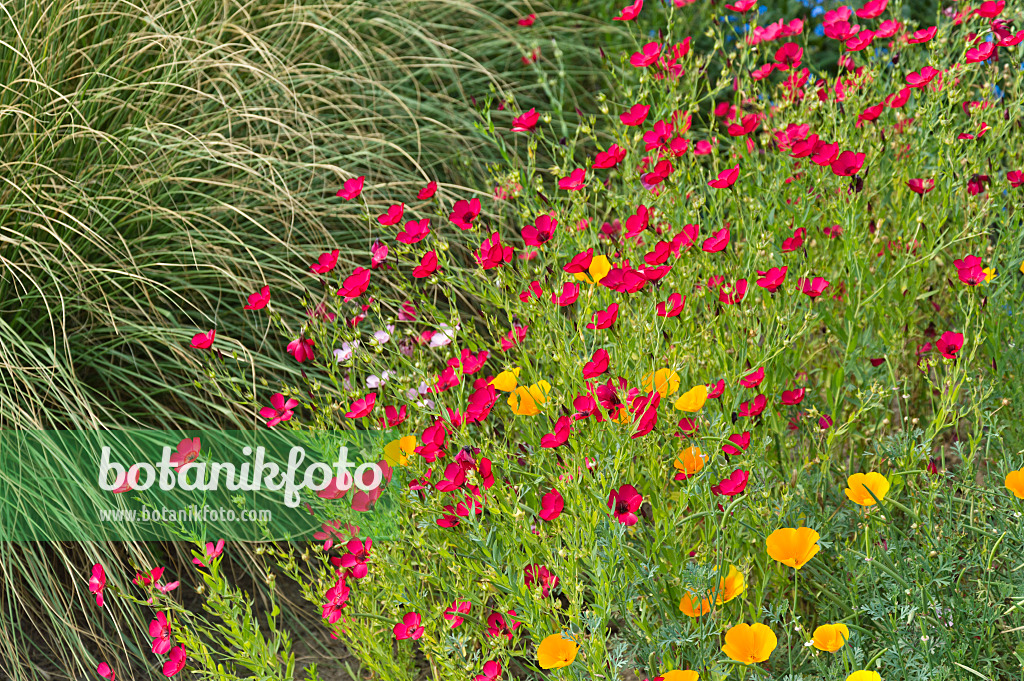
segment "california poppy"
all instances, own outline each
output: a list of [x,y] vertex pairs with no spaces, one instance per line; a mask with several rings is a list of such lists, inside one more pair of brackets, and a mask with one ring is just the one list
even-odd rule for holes
[[565,667],[571,664],[576,658],[578,647],[575,641],[561,633],[557,633],[548,636],[542,640],[537,650],[538,665],[543,669],[551,669]]
[[683,595],[678,609],[687,616],[693,618],[698,618],[711,611],[711,607],[710,598],[706,596],[698,600],[697,595],[689,591]]
[[769,556],[779,562],[796,569],[803,567],[820,549],[818,542],[820,535],[813,529],[805,527],[798,528],[780,528],[767,537],[766,543]]
[[813,633],[812,644],[816,649],[828,652],[835,652],[841,648],[849,639],[849,628],[844,624],[839,623],[835,624],[825,624],[816,628]]
[[749,625],[741,623],[728,630],[725,635],[725,643],[721,649],[729,658],[747,665],[766,661],[776,647],[778,642],[776,636],[769,627],[760,623]]
[[1005,487],[1013,493],[1016,498],[1020,499],[1024,499],[1024,468],[1010,472],[1006,475],[1004,483]]
[[876,504],[876,500],[882,500],[890,489],[890,484],[884,476],[876,472],[870,472],[866,474],[860,473],[851,475],[848,479],[848,486],[845,493],[848,498],[855,503],[862,506],[871,506]]
[[744,574],[738,570],[735,566],[730,565],[727,575],[720,580],[719,587],[716,599],[716,605],[721,605],[730,601],[742,594],[746,588]]

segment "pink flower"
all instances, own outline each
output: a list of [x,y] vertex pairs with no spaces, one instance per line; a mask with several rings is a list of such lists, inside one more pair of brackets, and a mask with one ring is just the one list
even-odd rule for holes
[[718,485],[712,486],[711,491],[716,494],[732,497],[743,493],[747,484],[749,476],[749,471],[738,469],[731,474],[729,478],[723,479]]
[[750,374],[740,379],[740,385],[747,388],[753,388],[759,386],[763,380],[765,375],[765,368],[762,366]]
[[106,578],[104,569],[101,564],[95,564],[92,568],[88,586],[89,592],[95,594],[97,606],[103,607],[103,591],[106,585]]
[[342,296],[346,301],[360,297],[367,290],[371,275],[371,270],[364,268],[358,267],[346,278],[337,294],[338,296]]
[[553,521],[561,515],[564,507],[564,499],[561,493],[557,489],[553,489],[542,497],[542,507],[539,515],[542,520],[547,521]]
[[516,132],[530,132],[537,124],[539,120],[539,116],[535,109],[531,108],[530,110],[513,119],[511,131]]
[[617,317],[619,307],[617,303],[613,303],[605,310],[600,310],[594,313],[593,318],[593,322],[587,325],[587,329],[607,329],[614,325]]
[[339,255],[339,249],[332,250],[334,251],[322,253],[318,258],[317,262],[310,266],[311,271],[318,274],[324,274],[333,270],[337,263]]
[[586,379],[594,378],[604,373],[608,370],[609,362],[609,355],[606,349],[598,349],[593,355],[591,360],[584,365],[583,370],[583,378]]
[[720,252],[728,246],[731,234],[729,228],[727,227],[713,234],[712,236],[704,240],[702,244],[702,251],[710,253],[715,253]]
[[564,282],[562,293],[552,292],[551,301],[555,304],[561,307],[566,307],[575,303],[578,298],[580,290],[579,285],[571,282]]
[[185,666],[187,661],[186,650],[184,646],[176,646],[170,650],[169,659],[164,665],[162,671],[165,676],[172,677],[181,672]]
[[351,404],[349,412],[345,414],[346,418],[361,418],[369,415],[372,411],[374,407],[376,398],[376,393],[368,393],[365,397],[354,400]]
[[735,167],[721,171],[716,179],[708,182],[708,185],[713,188],[723,189],[728,188],[734,185],[738,178],[739,172],[739,165],[735,166]]
[[408,221],[403,231],[396,235],[396,240],[409,245],[417,243],[426,237],[430,232],[429,224],[430,219],[425,217],[422,221]]
[[467,230],[471,229],[474,219],[481,213],[481,205],[480,200],[475,198],[471,200],[460,200],[456,202],[448,220],[463,230]]
[[655,42],[649,42],[642,47],[641,51],[632,54],[630,60],[631,65],[637,68],[644,68],[653,64],[657,61],[661,53],[661,47],[659,43]]
[[560,189],[571,191],[577,191],[583,188],[586,170],[582,168],[577,168],[571,172],[569,176],[559,179],[558,185]]
[[425,630],[421,625],[421,615],[415,612],[409,612],[404,615],[402,621],[395,625],[393,629],[396,639],[400,640],[411,639],[415,640],[421,638]]
[[[205,548],[205,560],[211,560],[218,557],[222,554],[224,546],[224,539],[219,539],[216,546],[211,542],[206,543]],[[192,562],[195,564],[202,567],[207,567],[207,566],[202,559],[193,557]]]
[[346,181],[343,188],[337,192],[337,196],[342,198],[347,201],[354,199],[359,196],[363,188],[365,176],[360,176]]
[[751,439],[751,433],[748,431],[742,433],[730,435],[727,439],[729,443],[722,446],[722,450],[726,454],[734,456],[740,455],[748,449]]
[[620,115],[620,121],[627,126],[639,126],[643,124],[649,114],[650,106],[646,105],[636,104],[631,107],[628,111]]
[[269,302],[270,298],[270,291],[269,286],[264,286],[260,291],[249,295],[247,299],[247,303],[243,309],[248,310],[259,310],[264,309]]
[[433,197],[437,190],[438,186],[436,181],[430,181],[427,185],[420,190],[417,195],[417,200],[426,200]]
[[954,265],[957,269],[959,278],[961,282],[970,286],[975,286],[984,283],[986,276],[983,270],[981,260],[978,256],[970,255],[966,255],[962,260],[958,259],[954,261]]
[[297,362],[302,363],[307,360],[311,360],[315,357],[314,348],[315,342],[311,339],[304,339],[300,338],[290,342],[287,347],[287,352],[293,355]]
[[512,246],[502,245],[499,234],[496,230],[486,239],[481,244],[479,249],[475,254],[476,260],[483,270],[493,269],[501,266],[507,262],[511,262],[513,250]]
[[964,342],[964,334],[947,331],[946,330],[936,342],[936,349],[940,352],[943,357],[956,360],[957,354],[962,347]]
[[97,672],[101,677],[114,681],[115,677],[115,672],[111,668],[106,662],[101,662],[97,668]]
[[501,664],[496,660],[490,660],[484,664],[481,674],[475,676],[473,681],[497,681],[501,674]]
[[383,226],[389,226],[397,224],[402,219],[404,212],[404,203],[400,204],[394,204],[389,207],[386,213],[378,216],[377,221]]
[[451,622],[451,628],[457,627],[464,622],[464,618],[459,615],[464,614],[468,614],[471,609],[471,603],[468,601],[454,601],[445,611],[443,617]]
[[198,333],[194,335],[191,341],[191,347],[197,349],[209,349],[214,342],[216,331],[212,329],[205,333]]
[[678,317],[684,308],[686,298],[679,293],[672,293],[665,302],[659,302],[657,305],[657,315],[663,317]]
[[292,419],[294,408],[299,405],[298,401],[294,399],[289,399],[286,401],[282,393],[275,393],[271,398],[271,406],[262,408],[259,413],[261,417],[268,419],[267,427],[273,427],[282,422]]
[[438,259],[435,251],[429,251],[422,256],[420,264],[415,267],[412,272],[414,278],[427,278],[437,270]]
[[617,490],[613,490],[610,495],[608,505],[616,519],[620,523],[629,526],[635,525],[638,520],[636,513],[643,501],[642,495],[632,485],[624,484]]
[[152,646],[152,653],[160,655],[167,654],[171,648],[170,625],[164,612],[158,612],[155,619],[150,622],[149,627],[149,635],[153,637]]
[[839,176],[851,176],[857,174],[862,168],[865,158],[865,154],[847,151],[843,151],[830,163],[833,173]]
[[632,4],[625,7],[620,11],[620,15],[612,19],[616,21],[630,21],[635,19],[643,8],[644,0],[635,0]]
[[784,266],[780,268],[770,268],[767,272],[761,271],[757,272],[762,278],[757,281],[757,285],[773,293],[781,286],[785,279],[788,268],[788,266]]
[[798,284],[806,295],[813,298],[821,295],[825,289],[829,287],[830,283],[822,277],[813,277],[815,278],[799,279]]
[[184,438],[178,444],[175,452],[168,458],[174,466],[177,469],[196,460],[201,450],[201,440],[199,436],[194,438]]

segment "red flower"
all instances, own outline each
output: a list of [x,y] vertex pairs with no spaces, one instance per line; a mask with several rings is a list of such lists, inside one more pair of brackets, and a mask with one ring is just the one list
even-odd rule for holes
[[1006,173],[1006,177],[1012,187],[1016,188],[1021,186],[1024,182],[1024,172],[1020,171],[1009,171]]
[[685,304],[685,297],[678,293],[672,293],[666,302],[659,302],[657,306],[657,315],[663,317],[675,317],[679,315],[683,309]]
[[371,246],[371,269],[376,269],[385,262],[389,251],[388,245],[379,241],[375,241]]
[[825,289],[829,287],[830,283],[822,277],[806,278],[802,278],[798,280],[798,285],[805,294],[813,298],[821,295]]
[[352,274],[346,278],[337,294],[342,297],[347,301],[360,297],[367,290],[371,275],[371,271],[364,268],[356,268]]
[[715,383],[707,384],[708,392],[707,399],[718,399],[724,394],[725,384],[724,379],[720,379]]
[[986,42],[975,48],[968,49],[965,56],[967,63],[975,63],[987,61],[992,58],[996,51],[996,43]]
[[421,638],[425,630],[421,625],[421,616],[417,613],[411,612],[405,614],[401,622],[395,625],[393,629],[396,639],[400,640],[409,639],[415,640]]
[[629,526],[635,525],[638,520],[636,512],[640,507],[643,501],[643,497],[639,493],[632,485],[624,484],[617,490],[613,490],[610,494],[608,505],[616,519],[620,523]]
[[374,407],[376,399],[376,393],[368,393],[365,397],[357,399],[351,403],[349,412],[345,414],[346,418],[361,418],[369,415],[372,411]]
[[964,334],[947,331],[946,330],[936,342],[936,348],[944,358],[955,359],[964,342]]
[[907,185],[911,190],[920,195],[926,194],[930,192],[934,189],[935,183],[934,179],[912,179],[907,182]]
[[519,26],[525,27],[529,27],[533,25],[536,19],[536,14],[531,14],[527,16],[518,20],[517,22]]
[[315,356],[313,348],[315,343],[313,339],[306,339],[300,338],[290,342],[287,347],[287,352],[293,355],[297,362],[302,363],[308,359],[313,359]]
[[714,494],[732,497],[743,493],[747,484],[749,477],[749,471],[738,469],[731,474],[729,478],[723,479],[718,485],[712,486],[711,490]]
[[869,0],[862,8],[856,11],[856,15],[862,19],[871,19],[876,18],[882,14],[885,10],[889,0]]
[[981,261],[979,257],[972,255],[967,255],[963,260],[954,260],[954,265],[958,271],[958,276],[961,282],[970,286],[975,286],[984,283],[986,276],[983,270]]
[[427,185],[420,190],[417,195],[417,200],[426,200],[432,198],[436,192],[438,186],[436,181],[430,181]]
[[906,81],[911,88],[920,88],[926,86],[937,76],[942,72],[930,66],[925,66],[918,72],[911,72],[906,77]]
[[484,270],[492,269],[500,266],[512,260],[512,254],[513,250],[511,246],[503,246],[501,242],[499,233],[495,230],[490,237],[482,242],[479,250],[475,255],[477,261]]
[[284,396],[280,393],[275,393],[271,398],[271,406],[261,408],[260,412],[260,416],[268,420],[267,427],[274,427],[279,423],[292,419],[294,408],[299,405],[298,401],[294,399],[285,400]]
[[609,362],[609,356],[607,350],[603,349],[598,349],[593,355],[591,360],[584,365],[583,370],[583,378],[586,379],[594,378],[603,374],[608,370]]
[[[507,623],[504,615],[498,612],[494,612],[487,618],[488,630],[488,634],[495,637],[503,635],[512,640],[514,630],[521,625],[521,622],[514,620],[509,616]],[[512,616],[516,615],[515,609],[509,610],[506,614]]]
[[650,109],[649,105],[635,104],[628,111],[620,115],[620,121],[627,126],[639,126],[643,124],[647,117]]
[[415,278],[427,278],[437,270],[437,256],[435,251],[429,251],[422,256],[420,264],[415,267],[412,273]]
[[365,177],[361,176],[346,181],[342,189],[337,192],[337,196],[342,198],[345,200],[351,200],[359,196],[363,188]]
[[622,148],[613,143],[606,151],[598,152],[592,165],[592,169],[606,169],[614,167],[624,159],[627,153],[626,149]]
[[323,253],[319,256],[318,261],[310,266],[311,271],[318,274],[324,274],[333,270],[337,262],[340,250],[336,249],[332,251]]
[[748,290],[748,283],[746,279],[740,279],[733,285],[723,284],[719,290],[719,302],[728,305],[737,304],[743,300]]
[[426,237],[430,232],[429,224],[430,218],[425,218],[419,221],[408,221],[405,226],[403,231],[396,235],[396,240],[409,245],[417,243]]
[[750,374],[740,379],[740,385],[747,388],[753,388],[759,386],[763,381],[765,374],[765,368],[762,366]]
[[481,213],[481,206],[479,198],[470,200],[460,200],[456,202],[448,220],[463,230],[467,230],[471,229],[474,219]]
[[404,203],[402,204],[394,204],[389,207],[386,213],[378,216],[377,221],[383,226],[389,226],[397,224],[401,220],[404,213]]
[[788,391],[783,391],[781,401],[783,405],[799,405],[805,397],[805,389],[801,388]]
[[857,174],[862,168],[865,158],[865,154],[847,151],[843,151],[831,162],[831,166],[833,173],[839,176],[851,176]]
[[757,285],[773,293],[781,286],[785,279],[788,268],[788,266],[784,266],[780,268],[770,268],[767,272],[761,271],[757,272],[762,278],[757,281]]
[[214,341],[216,333],[215,329],[212,329],[205,333],[198,333],[194,335],[191,341],[191,347],[195,349],[209,349],[212,345]]
[[660,56],[661,52],[661,47],[659,43],[655,42],[651,42],[644,45],[640,52],[633,53],[630,58],[631,65],[638,68],[644,68],[656,62]]
[[544,214],[537,217],[534,224],[527,225],[523,227],[521,233],[525,244],[532,246],[541,246],[551,240],[554,235],[557,223],[550,214]]
[[620,15],[612,19],[616,21],[630,21],[636,18],[642,9],[644,0],[635,0],[632,5],[627,6],[621,10]]
[[755,417],[761,414],[767,405],[767,398],[762,394],[758,394],[753,400],[740,403],[739,416],[742,417]]
[[725,7],[730,10],[741,13],[747,12],[756,8],[756,0],[736,0],[735,4],[726,4]]
[[[542,520],[547,521],[552,521],[561,515],[564,507],[564,498],[557,489],[553,489],[542,497],[542,507],[539,515]],[[567,421],[568,417],[562,417]]]
[[731,233],[727,226],[702,242],[702,251],[710,253],[716,253],[725,249],[729,245]]
[[803,244],[803,237],[807,230],[802,227],[795,230],[792,237],[784,240],[782,246],[782,252],[791,252],[800,248]]
[[722,449],[724,453],[735,456],[743,453],[748,449],[751,439],[751,433],[747,431],[740,434],[734,434],[729,436],[728,440],[729,444],[722,445]]
[[613,303],[605,310],[601,310],[593,314],[593,322],[587,325],[587,329],[606,329],[611,327],[615,322],[617,318],[618,308],[618,303]]
[[457,627],[465,620],[460,615],[469,613],[471,609],[471,603],[467,601],[460,602],[454,601],[445,611],[443,617],[451,622],[451,628]]
[[535,564],[531,564],[524,567],[524,581],[525,585],[529,590],[535,583],[539,583],[542,589],[542,594],[545,598],[549,596],[550,590],[557,587],[559,583],[559,578],[549,571],[548,567]]
[[530,110],[513,119],[511,131],[516,132],[527,132],[532,131],[539,121],[539,116],[535,109],[531,108]]
[[575,303],[579,295],[579,285],[571,282],[564,282],[562,291],[560,295],[553,291],[551,299],[553,303],[561,307],[565,307]]
[[739,165],[735,166],[735,167],[721,171],[716,179],[708,182],[708,185],[713,188],[721,189],[728,188],[734,185],[738,178],[739,172]]
[[264,309],[269,302],[270,296],[270,291],[269,286],[264,286],[260,291],[249,295],[247,299],[248,301],[243,309],[248,310],[257,310]]
[[560,189],[571,191],[577,191],[583,188],[586,170],[582,168],[577,168],[571,172],[569,176],[559,179],[558,185]]

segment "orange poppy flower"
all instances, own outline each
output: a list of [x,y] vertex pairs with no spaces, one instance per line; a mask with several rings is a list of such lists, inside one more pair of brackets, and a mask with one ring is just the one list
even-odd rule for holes
[[680,452],[673,464],[675,468],[685,475],[690,476],[695,474],[704,468],[707,458],[697,446],[690,446]]
[[699,675],[696,671],[690,670],[670,670],[655,678],[653,681],[699,681]]
[[551,387],[547,381],[541,381],[528,387],[521,386],[515,389],[508,398],[508,403],[515,414],[528,416],[539,414],[539,405],[547,401],[547,397]]
[[799,569],[811,559],[821,549],[817,542],[821,537],[815,530],[805,527],[798,528],[780,528],[767,537],[766,542],[769,556],[785,565]]
[[860,670],[854,672],[847,676],[846,681],[881,681],[881,677],[879,673],[866,670]]
[[725,633],[725,644],[721,649],[730,659],[747,665],[766,661],[776,647],[778,642],[775,633],[767,626],[759,623],[750,624],[737,624]]
[[689,591],[681,598],[679,609],[687,616],[693,618],[698,618],[711,611],[711,607],[710,599],[707,597],[702,598],[697,603],[697,595]]
[[1006,488],[1012,492],[1017,499],[1024,499],[1024,468],[1009,472],[1006,477],[1004,483]]
[[730,601],[742,594],[745,589],[745,581],[743,573],[738,571],[735,566],[730,565],[728,573],[725,577],[721,578],[715,605],[721,605]]
[[855,503],[862,506],[871,506],[876,504],[876,498],[881,501],[890,489],[890,484],[884,476],[876,472],[870,472],[866,474],[860,473],[852,475],[848,478],[848,486],[845,493],[848,498]]
[[849,628],[844,624],[839,623],[837,624],[825,624],[818,627],[814,630],[812,641],[813,645],[816,649],[828,652],[835,652],[841,648],[849,639]]
[[537,651],[538,664],[543,669],[561,668],[570,665],[576,658],[578,647],[575,641],[561,633],[557,633],[548,636],[539,643]]
[[706,402],[707,396],[707,387],[704,385],[698,385],[685,393],[675,402],[674,406],[677,410],[689,413],[695,413],[700,411]]
[[649,393],[656,390],[660,394],[663,399],[679,390],[680,378],[677,372],[667,368],[663,368],[654,372],[648,373],[644,378],[644,388]]

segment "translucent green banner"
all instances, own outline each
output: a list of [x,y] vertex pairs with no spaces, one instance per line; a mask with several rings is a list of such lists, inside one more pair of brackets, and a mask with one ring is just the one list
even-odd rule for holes
[[359,525],[362,535],[385,540],[394,532],[397,502],[384,452],[385,441],[372,431],[313,433],[294,431],[24,431],[0,430],[0,541],[83,541],[106,540],[141,541],[175,539],[270,541],[310,539],[328,523],[331,528]]

